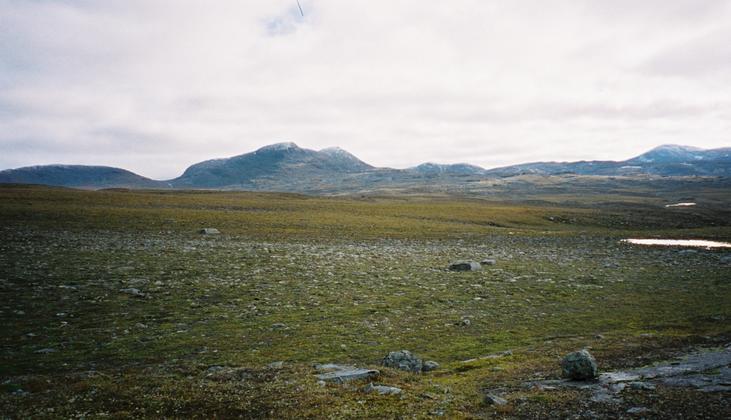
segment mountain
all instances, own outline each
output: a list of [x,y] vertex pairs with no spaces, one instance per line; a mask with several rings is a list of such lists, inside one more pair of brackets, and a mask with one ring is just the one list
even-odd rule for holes
[[0,171],[0,183],[35,184],[94,189],[107,188],[168,188],[167,184],[161,181],[152,180],[123,169],[103,166],[65,165],[42,165]]
[[690,176],[731,176],[731,148],[725,148],[705,150],[688,146],[670,145],[662,145],[636,157],[623,161],[590,161],[568,162],[536,162],[492,169],[486,172],[487,175],[504,177],[529,174],[542,175],[557,175],[564,174],[613,176],[628,175]]
[[731,148],[704,150],[687,146],[663,145],[626,161],[536,162],[486,170],[475,165],[426,163],[407,169],[375,168],[342,149],[335,147],[317,151],[300,147],[291,142],[268,145],[253,152],[228,158],[203,161],[188,167],[180,177],[167,181],[152,180],[122,169],[98,166],[58,165],[38,166],[0,171],[0,183],[25,183],[96,189],[113,187],[140,188],[219,189],[299,192],[321,194],[333,194],[363,192],[406,191],[455,193],[470,190],[496,179],[535,175],[629,177],[646,176],[706,176],[731,177]]
[[374,168],[349,153],[339,148],[330,148],[319,151],[301,148],[293,142],[275,144],[263,147],[253,152],[225,159],[208,160],[191,166],[180,177],[170,181],[170,184],[176,188],[256,188],[257,181],[271,179],[286,179],[294,182],[305,179],[314,180],[318,179],[325,180],[334,176],[367,171]]
[[424,175],[437,175],[441,174],[462,175],[469,175],[484,174],[486,170],[478,166],[463,163],[457,164],[439,164],[430,162],[428,163],[421,164],[415,167],[407,169],[408,171]]

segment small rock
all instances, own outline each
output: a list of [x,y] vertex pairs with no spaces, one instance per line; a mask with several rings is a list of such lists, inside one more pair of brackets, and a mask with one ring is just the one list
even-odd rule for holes
[[316,365],[315,368],[318,372],[323,372],[316,376],[320,381],[329,382],[340,383],[340,384],[351,381],[365,379],[372,379],[377,377],[381,374],[378,370],[357,368],[353,366],[332,364],[324,364],[322,365]]
[[210,366],[205,373],[205,378],[213,381],[224,382],[226,381],[243,380],[252,378],[251,372],[245,368],[239,368],[220,366]]
[[57,350],[53,348],[45,348],[37,350],[33,353],[42,354],[48,354],[57,352]]
[[563,376],[575,380],[589,380],[597,377],[598,370],[596,361],[592,355],[586,350],[576,351],[565,356],[561,362]]
[[282,368],[284,364],[284,362],[282,361],[278,361],[270,363],[267,366],[267,368],[274,370],[278,370]]
[[637,381],[639,382],[632,382],[629,384],[631,389],[636,390],[655,390],[656,388],[654,384],[646,382],[641,382]]
[[483,402],[487,405],[496,405],[500,406],[505,405],[508,403],[505,399],[500,397],[493,394],[486,394],[483,400]]
[[423,363],[422,370],[423,372],[427,372],[435,370],[439,368],[440,366],[437,362],[433,361],[426,361]]
[[477,271],[481,270],[481,266],[478,262],[464,261],[459,261],[450,265],[449,268],[450,271]]
[[402,390],[400,388],[388,386],[380,385],[374,385],[373,383],[369,383],[363,390],[367,393],[377,393],[381,395],[397,395],[402,393]]
[[480,262],[481,265],[496,265],[496,260],[494,259],[485,259]]
[[283,323],[275,323],[271,325],[272,329],[283,329],[287,328],[287,325]]
[[647,412],[649,410],[645,407],[633,407],[627,410],[628,415],[629,414],[638,414]]
[[471,320],[468,318],[462,318],[460,322],[458,323],[462,326],[470,326],[471,324]]
[[731,265],[731,255],[725,255],[720,258],[720,262],[723,264],[727,264]]
[[220,232],[218,229],[214,228],[204,228],[198,231],[201,234],[207,235],[211,235],[220,234]]
[[417,373],[422,372],[423,364],[422,360],[416,357],[406,350],[399,351],[391,352],[382,360],[383,367],[384,366]]
[[598,334],[594,336],[594,338],[600,340],[605,338],[602,334]]
[[122,288],[124,289],[120,289],[120,292],[134,296],[139,297],[143,297],[146,295],[138,289],[136,288]]

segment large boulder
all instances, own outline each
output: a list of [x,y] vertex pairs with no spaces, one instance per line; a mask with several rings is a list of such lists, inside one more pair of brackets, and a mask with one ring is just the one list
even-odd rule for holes
[[477,271],[481,270],[481,264],[473,261],[458,261],[453,263],[449,266],[449,271]]
[[382,364],[387,367],[418,373],[422,371],[423,367],[423,360],[415,356],[410,352],[406,350],[399,351],[391,352],[383,359]]
[[581,350],[569,354],[564,357],[561,362],[562,372],[564,377],[575,380],[590,380],[596,378],[598,373],[597,363],[593,356],[586,350]]

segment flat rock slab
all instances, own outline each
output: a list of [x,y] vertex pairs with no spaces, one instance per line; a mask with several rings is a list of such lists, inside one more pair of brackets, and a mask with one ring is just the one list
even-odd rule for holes
[[719,350],[695,352],[679,360],[659,363],[655,365],[631,370],[610,372],[600,374],[598,379],[589,381],[565,380],[549,380],[526,383],[527,386],[547,390],[562,388],[574,388],[591,390],[593,394],[592,400],[596,402],[611,403],[620,401],[618,394],[628,386],[632,390],[650,391],[654,390],[656,384],[679,387],[692,387],[704,392],[731,392],[731,345]]
[[381,385],[375,385],[372,383],[368,384],[363,390],[367,393],[377,393],[381,395],[397,395],[402,393],[401,389],[396,387]]
[[316,365],[315,368],[320,373],[316,375],[317,379],[325,382],[342,383],[358,380],[372,379],[378,377],[380,374],[379,370],[359,368],[353,366],[333,364],[325,364],[321,365]]

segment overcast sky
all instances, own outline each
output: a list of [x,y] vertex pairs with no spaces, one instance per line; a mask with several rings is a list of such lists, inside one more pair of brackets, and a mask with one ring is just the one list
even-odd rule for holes
[[153,178],[174,178],[193,162],[245,153],[272,142],[292,141],[305,148],[343,147],[372,165],[404,168],[428,161],[448,163],[465,162],[490,167],[539,160],[624,159],[661,144],[674,143],[708,148],[731,146],[731,0],[500,0],[300,0],[306,16],[301,17],[295,0],[0,0],[0,169],[47,163],[99,164],[122,167]]

